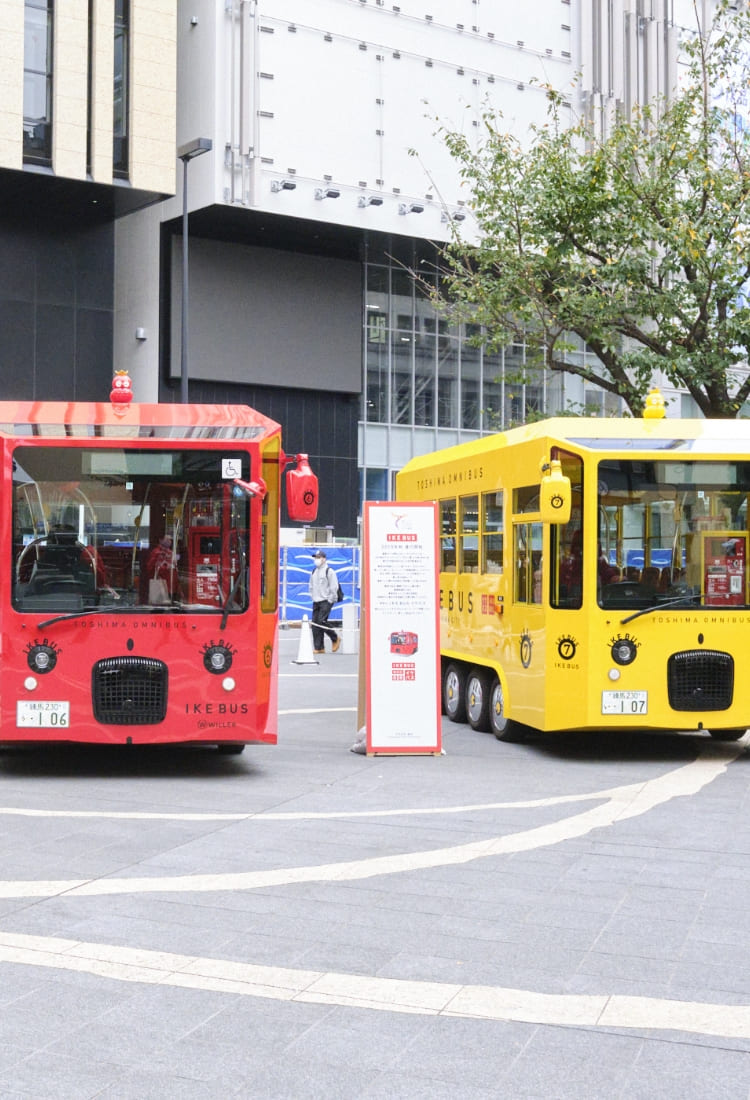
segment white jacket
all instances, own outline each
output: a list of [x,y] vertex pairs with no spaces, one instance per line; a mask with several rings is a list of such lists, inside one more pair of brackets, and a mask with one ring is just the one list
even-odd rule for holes
[[325,560],[321,565],[317,565],[311,574],[309,584],[309,591],[313,604],[325,600],[335,604],[338,593],[338,581],[336,573]]

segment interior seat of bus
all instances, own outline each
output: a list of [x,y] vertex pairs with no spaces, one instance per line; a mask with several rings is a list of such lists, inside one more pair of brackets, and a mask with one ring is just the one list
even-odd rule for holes
[[19,594],[26,598],[30,596],[58,594],[81,595],[93,595],[97,586],[93,562],[86,554],[86,549],[77,539],[75,531],[54,531],[45,539],[29,545],[29,556],[32,560],[28,581],[19,585]]

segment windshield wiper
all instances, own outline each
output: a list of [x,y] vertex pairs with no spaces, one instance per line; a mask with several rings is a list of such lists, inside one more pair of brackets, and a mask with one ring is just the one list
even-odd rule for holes
[[230,611],[230,607],[239,588],[244,575],[247,573],[248,565],[247,555],[243,538],[238,537],[238,545],[240,566],[238,569],[237,575],[225,602],[222,608],[222,617],[220,626],[220,630],[224,631],[226,627]]
[[220,630],[224,631],[226,627],[230,611],[230,606],[232,603],[240,585],[242,577],[242,570],[238,570],[238,574],[222,609],[222,617],[220,626]]
[[114,607],[95,607],[61,614],[39,623],[39,628],[43,628],[58,622],[84,617],[101,614],[112,611]]
[[[686,593],[681,596],[670,599],[638,610],[620,621],[620,625],[624,625],[643,615],[667,608],[685,604],[691,601],[697,601],[702,604],[706,598],[705,593]],[[750,610],[750,605],[745,604],[737,605],[709,605],[703,610],[723,610],[727,611]]]

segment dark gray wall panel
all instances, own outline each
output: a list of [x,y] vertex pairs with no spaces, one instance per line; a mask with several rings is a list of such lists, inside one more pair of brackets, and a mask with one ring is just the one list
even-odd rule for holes
[[34,306],[32,302],[12,301],[4,300],[0,296],[0,392],[3,398],[18,399],[32,395],[27,393],[30,374],[30,365],[34,360]]
[[114,225],[77,226],[41,220],[43,211],[33,218],[0,217],[0,399],[106,400],[111,385],[114,311]]
[[[362,292],[360,263],[337,258],[268,249],[191,237],[189,241],[189,377],[221,380],[240,384],[279,385],[353,393],[361,390]],[[171,290],[171,377],[180,376],[180,358],[182,263],[181,236],[172,237]]]
[[74,310],[68,306],[38,304],[36,310],[36,347],[35,364],[37,375],[45,380],[43,387],[35,396],[49,400],[70,400],[70,394],[75,391],[75,321]]
[[[331,526],[338,537],[354,537],[358,536],[357,519],[359,492],[359,478],[357,464],[357,427],[360,403],[359,396],[330,393],[314,393],[278,387],[243,386],[191,380],[189,390],[189,401],[198,403],[247,404],[281,424],[283,446],[287,454],[308,453],[312,467],[319,479],[320,493],[320,509],[315,526]],[[179,385],[163,384],[160,401],[179,401]],[[282,511],[282,524],[290,525],[285,507]]]
[[107,400],[111,387],[113,372],[112,343],[112,314],[107,310],[84,309],[77,310],[76,319],[75,386],[78,400],[102,401]]

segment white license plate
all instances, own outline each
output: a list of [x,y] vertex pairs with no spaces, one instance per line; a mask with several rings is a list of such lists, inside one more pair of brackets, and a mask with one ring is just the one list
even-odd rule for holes
[[601,714],[606,715],[644,715],[648,713],[648,691],[602,691]]
[[69,725],[69,701],[50,701],[24,700],[17,702],[17,717],[16,722],[17,728],[56,728],[67,729]]

